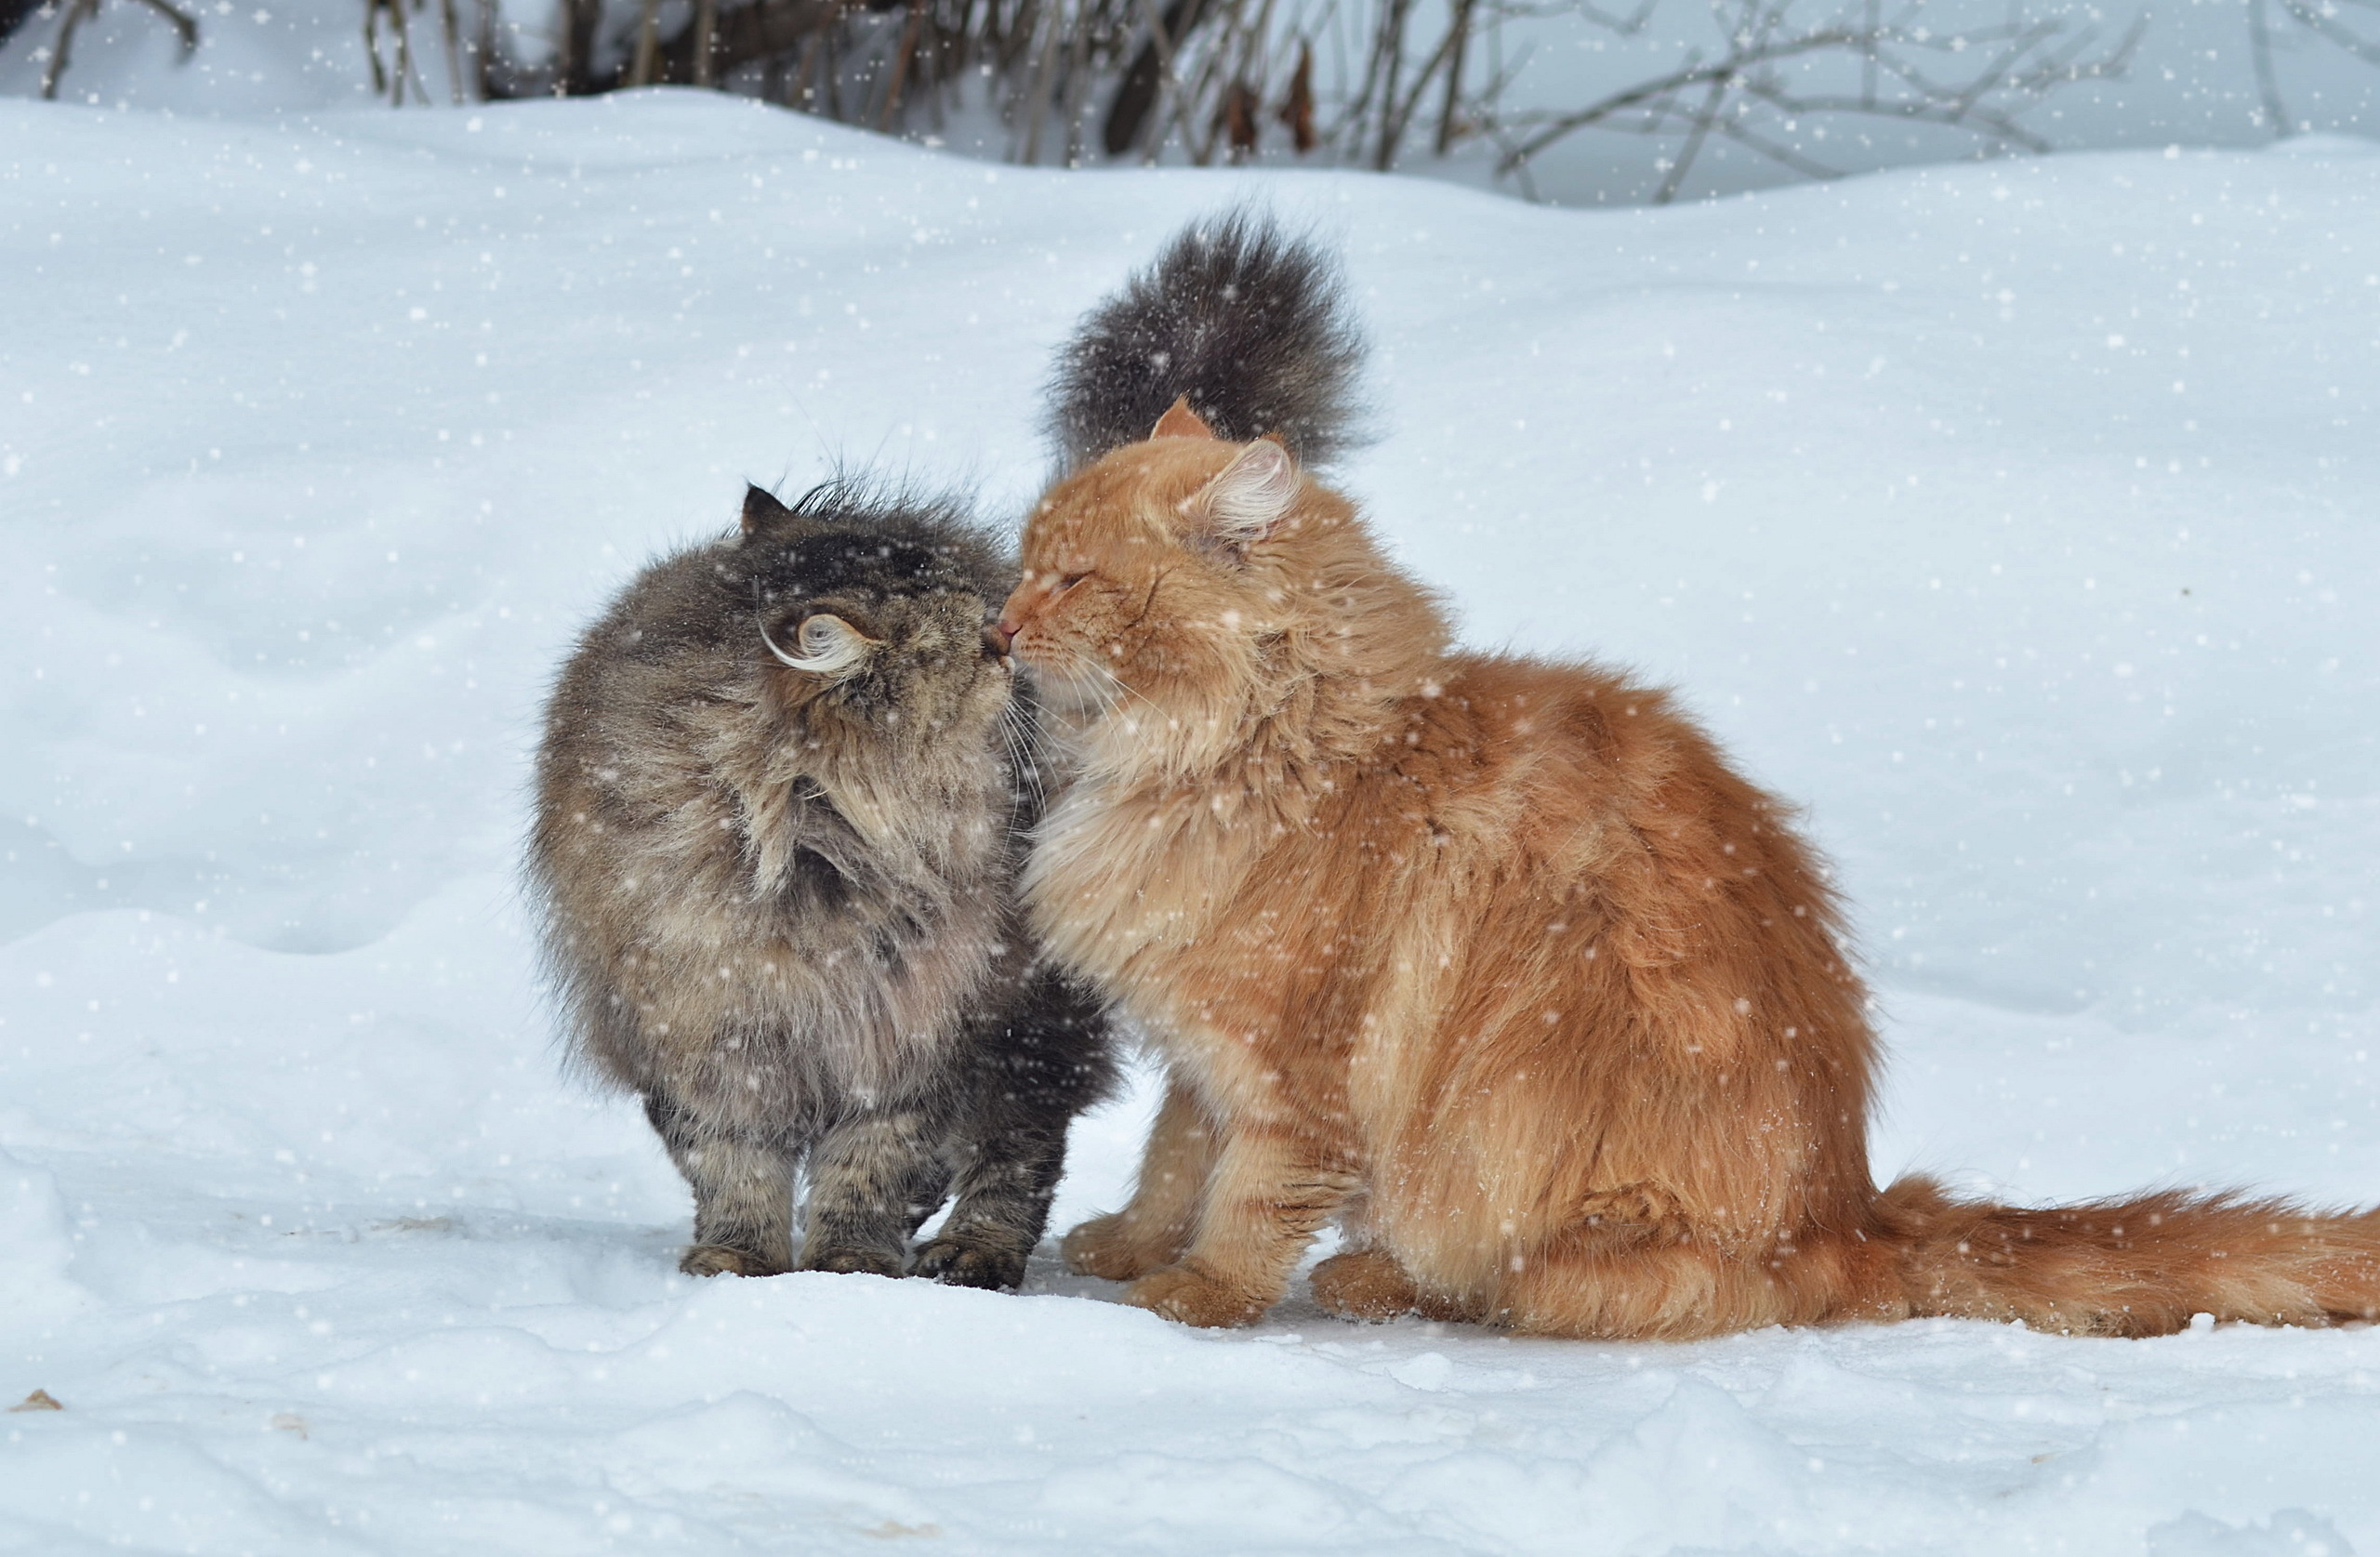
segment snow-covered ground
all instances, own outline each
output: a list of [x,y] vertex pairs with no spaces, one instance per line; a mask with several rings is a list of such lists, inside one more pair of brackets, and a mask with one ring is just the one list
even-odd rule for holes
[[[1069,323],[1180,222],[1248,187],[1224,174],[1017,174],[709,97],[660,94],[431,114],[206,121],[0,100],[0,1397],[46,1391],[64,1409],[0,1416],[0,1552],[374,1553],[791,1550],[1309,1552],[2310,1554],[2380,1551],[2380,1332],[2217,1330],[2143,1342],[2074,1340],[1971,1322],[1750,1335],[1692,1347],[1537,1342],[1417,1323],[1350,1327],[1296,1299],[1248,1333],[1173,1328],[1041,1260],[1023,1298],[844,1276],[692,1283],[672,1272],[687,1199],[632,1106],[562,1078],[512,877],[537,704],[574,627],[653,549],[728,523],[746,477],[799,489],[836,458],[976,484],[1009,517],[1038,481],[1038,383]],[[1342,241],[1375,335],[1379,442],[1347,478],[1481,641],[1611,656],[1680,687],[1754,774],[1805,802],[1855,902],[1894,1051],[1877,1156],[2035,1201],[2166,1182],[2251,1183],[2336,1203],[2380,1198],[2374,913],[2380,727],[2380,146],[2302,139],[2268,153],[2115,154],[1903,173],[1667,212],[1555,213],[1432,184],[1318,175],[1265,181],[1276,208]],[[1145,1089],[1080,1125],[1059,1225],[1118,1201],[1148,1104]]]

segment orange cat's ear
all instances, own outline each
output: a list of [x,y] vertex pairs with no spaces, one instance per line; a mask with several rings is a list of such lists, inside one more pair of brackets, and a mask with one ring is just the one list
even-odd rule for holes
[[1281,442],[1262,439],[1244,447],[1236,457],[1184,505],[1184,512],[1204,520],[1209,537],[1237,552],[1269,535],[1286,515],[1297,492],[1298,473],[1293,461]]
[[1192,410],[1185,395],[1179,397],[1156,423],[1149,436],[1151,440],[1172,437],[1214,439],[1215,435],[1210,426]]

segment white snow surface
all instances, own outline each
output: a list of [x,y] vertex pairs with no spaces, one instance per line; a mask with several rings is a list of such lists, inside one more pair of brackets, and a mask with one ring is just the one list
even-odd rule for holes
[[[1342,246],[1374,338],[1374,443],[1342,475],[1477,643],[1610,658],[1673,687],[1840,862],[1894,1055],[1875,1138],[1878,1171],[1947,1170],[1963,1187],[2042,1203],[2160,1184],[2248,1184],[2339,1205],[2380,1198],[2373,915],[2380,708],[2380,146],[2333,139],[2257,153],[2115,153],[1911,171],[1661,212],[1554,212],[1432,183],[1360,177],[1016,173],[705,95],[654,93],[452,112],[204,120],[0,100],[0,601],[10,646],[0,667],[0,1395],[63,1405],[0,1417],[0,1551],[273,1553],[875,1551],[2070,1553],[2223,1557],[2380,1551],[2380,1332],[2206,1328],[2154,1341],[2082,1340],[1965,1321],[1751,1334],[1692,1346],[1520,1340],[1455,1326],[1339,1324],[1297,1291],[1256,1329],[1200,1334],[1127,1308],[1043,1251],[1022,1297],[830,1274],[694,1282],[673,1272],[689,1201],[634,1107],[564,1075],[514,875],[540,698],[576,627],[647,556],[730,523],[747,477],[790,492],[849,462],[976,489],[1011,523],[1043,476],[1038,386],[1070,323],[1183,221],[1251,190]],[[1079,1125],[1054,1227],[1120,1201],[1151,1102],[1147,1080]]]

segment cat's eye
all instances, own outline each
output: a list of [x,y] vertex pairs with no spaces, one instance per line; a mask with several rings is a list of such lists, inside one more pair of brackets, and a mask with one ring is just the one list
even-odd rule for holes
[[1061,593],[1070,589],[1085,578],[1091,575],[1087,573],[1073,573],[1061,575],[1058,582],[1057,590]]

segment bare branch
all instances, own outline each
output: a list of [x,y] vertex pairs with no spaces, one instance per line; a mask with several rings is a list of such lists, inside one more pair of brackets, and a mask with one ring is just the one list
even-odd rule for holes
[[[70,61],[73,40],[82,24],[97,15],[99,0],[70,0],[44,66],[39,90],[43,99],[55,99],[60,80]],[[197,20],[166,0],[144,0],[145,4],[171,25],[177,33],[179,59],[187,60],[196,49],[200,36]]]
[[[1845,46],[1859,36],[1848,30],[1826,30],[1774,46],[1751,59],[1733,54],[1710,65],[1692,65],[1611,94],[1581,109],[1539,120],[1542,126],[1500,165],[1499,172],[1506,172],[1578,129],[1590,126],[1661,97],[1740,77],[1753,63],[1778,60]],[[1518,115],[1514,123],[1538,121],[1537,115]]]
[[2293,20],[2366,64],[2380,65],[2380,40],[2365,40],[2338,24],[2326,7],[2308,5],[2305,0],[2281,0],[2283,8]]
[[[1712,59],[1689,53],[1669,71],[1572,110],[1506,114],[1488,129],[1499,149],[1498,172],[1515,177],[1535,158],[1569,135],[1588,128],[1677,139],[1677,152],[1664,161],[1655,203],[1675,199],[1714,134],[1802,177],[1825,178],[1836,173],[1792,140],[1792,127],[1812,117],[1860,116],[1931,125],[1966,135],[1979,152],[2043,151],[2048,142],[2020,123],[2019,113],[2050,93],[2079,81],[2121,75],[2142,33],[2137,22],[2110,47],[2092,32],[2016,11],[1997,25],[1938,33],[1923,22],[1920,0],[1911,0],[1887,13],[1881,0],[1855,0],[1811,24],[1795,20],[1796,0],[1712,0],[1712,16],[1725,46]],[[1817,90],[1813,66],[1831,58],[1858,74],[1853,91]]]
[[1670,204],[1684,180],[1717,117],[1723,110],[1731,75],[1722,74],[1711,79],[1702,107],[1694,115],[1692,126],[1679,153],[1671,163],[1653,202],[1656,205]]

